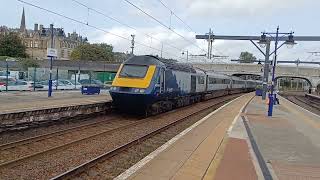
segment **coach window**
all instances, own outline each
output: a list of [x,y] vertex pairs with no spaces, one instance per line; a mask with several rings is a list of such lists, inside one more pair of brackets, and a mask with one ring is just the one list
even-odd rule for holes
[[204,77],[202,76],[198,76],[198,84],[204,84]]
[[214,84],[214,80],[215,82],[214,78],[209,78],[209,84]]

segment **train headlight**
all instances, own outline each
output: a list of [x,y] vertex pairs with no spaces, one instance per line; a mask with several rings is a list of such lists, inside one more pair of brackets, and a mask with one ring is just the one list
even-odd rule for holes
[[111,87],[110,90],[115,91],[117,90],[117,87]]
[[145,89],[140,89],[139,91],[140,93],[144,93],[145,91]]
[[132,91],[135,93],[144,93],[145,91],[145,89],[136,88]]
[[138,93],[140,89],[134,89],[134,92],[137,93]]

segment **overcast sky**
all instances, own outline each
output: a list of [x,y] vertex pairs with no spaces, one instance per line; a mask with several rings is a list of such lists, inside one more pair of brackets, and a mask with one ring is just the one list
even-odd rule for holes
[[[185,39],[180,37],[145,15],[123,0],[77,0],[80,2],[92,8],[91,11],[71,0],[25,0],[25,1],[62,14],[80,21],[86,23],[129,39],[131,34],[135,34],[137,43],[135,50],[136,54],[161,54],[157,49],[161,49],[161,41],[163,44],[163,56],[178,59],[183,57],[180,50],[188,50],[190,54],[204,54],[203,50],[207,50],[207,43],[203,40],[195,40],[195,34],[204,34],[208,32],[211,27],[216,35],[261,35],[261,31],[275,31],[279,24],[281,32],[295,31],[295,35],[320,35],[319,12],[320,1],[310,0],[200,0],[162,0],[169,8],[189,25],[191,29],[179,21],[176,17],[172,16],[171,21],[171,26],[173,30],[185,37]],[[19,27],[23,6],[25,9],[27,28],[32,29],[34,23],[38,23],[48,27],[50,23],[54,23],[55,27],[63,27],[66,32],[70,32],[75,31],[88,38],[90,42],[105,42],[114,46],[114,50],[123,52],[130,51],[130,41],[126,40],[96,29],[69,20],[22,3],[17,0],[0,0],[0,25],[4,25],[10,27]],[[258,58],[263,58],[259,52],[250,42],[244,41],[220,41],[214,41],[214,54],[219,55],[225,55],[231,58],[238,58],[241,51],[248,51],[253,53]],[[320,51],[319,43],[299,42],[296,46],[291,49],[284,47],[279,50],[279,59],[284,60],[294,60],[298,59],[312,61],[319,61],[320,57],[309,54],[308,51]],[[156,18],[167,26],[170,26],[170,11],[163,6],[158,0],[129,0],[133,3]],[[100,14],[98,14],[92,10],[97,10],[112,17],[136,29],[136,30],[131,29],[107,18]],[[192,58],[193,61],[203,61],[203,60]],[[155,38],[149,38],[146,34],[152,35]],[[151,46],[151,49],[145,46]],[[222,60],[214,60],[217,62]]]

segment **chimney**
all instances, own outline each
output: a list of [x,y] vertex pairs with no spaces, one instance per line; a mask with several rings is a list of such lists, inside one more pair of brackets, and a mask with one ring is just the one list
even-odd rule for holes
[[43,25],[41,23],[40,26],[40,32],[43,28]]
[[36,22],[34,25],[34,31],[38,31],[38,24]]

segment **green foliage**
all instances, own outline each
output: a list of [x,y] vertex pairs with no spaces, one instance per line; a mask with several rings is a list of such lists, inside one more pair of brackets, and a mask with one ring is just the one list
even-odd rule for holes
[[79,46],[72,51],[71,55],[71,59],[74,60],[81,60],[100,61],[113,61],[114,59],[113,51],[113,47],[114,46],[103,43],[99,44],[84,44]]
[[121,52],[115,52],[113,53],[114,59],[114,61],[117,62],[123,62],[129,58],[130,58],[130,56],[132,55]]
[[257,85],[256,88],[256,90],[262,90],[263,88],[263,86],[261,85]]
[[252,53],[246,52],[241,52],[239,59],[240,59],[240,63],[252,63],[255,62],[253,61],[257,59]]
[[12,58],[8,56],[0,56],[0,61],[6,61],[6,59]]
[[19,37],[16,33],[11,33],[4,35],[0,35],[0,56],[20,57],[24,58],[29,56],[26,53],[26,48]]
[[32,59],[28,58],[20,58],[19,61],[23,68],[26,70],[29,68],[27,67],[31,67],[38,68],[39,66],[39,65],[37,61],[37,60]]

